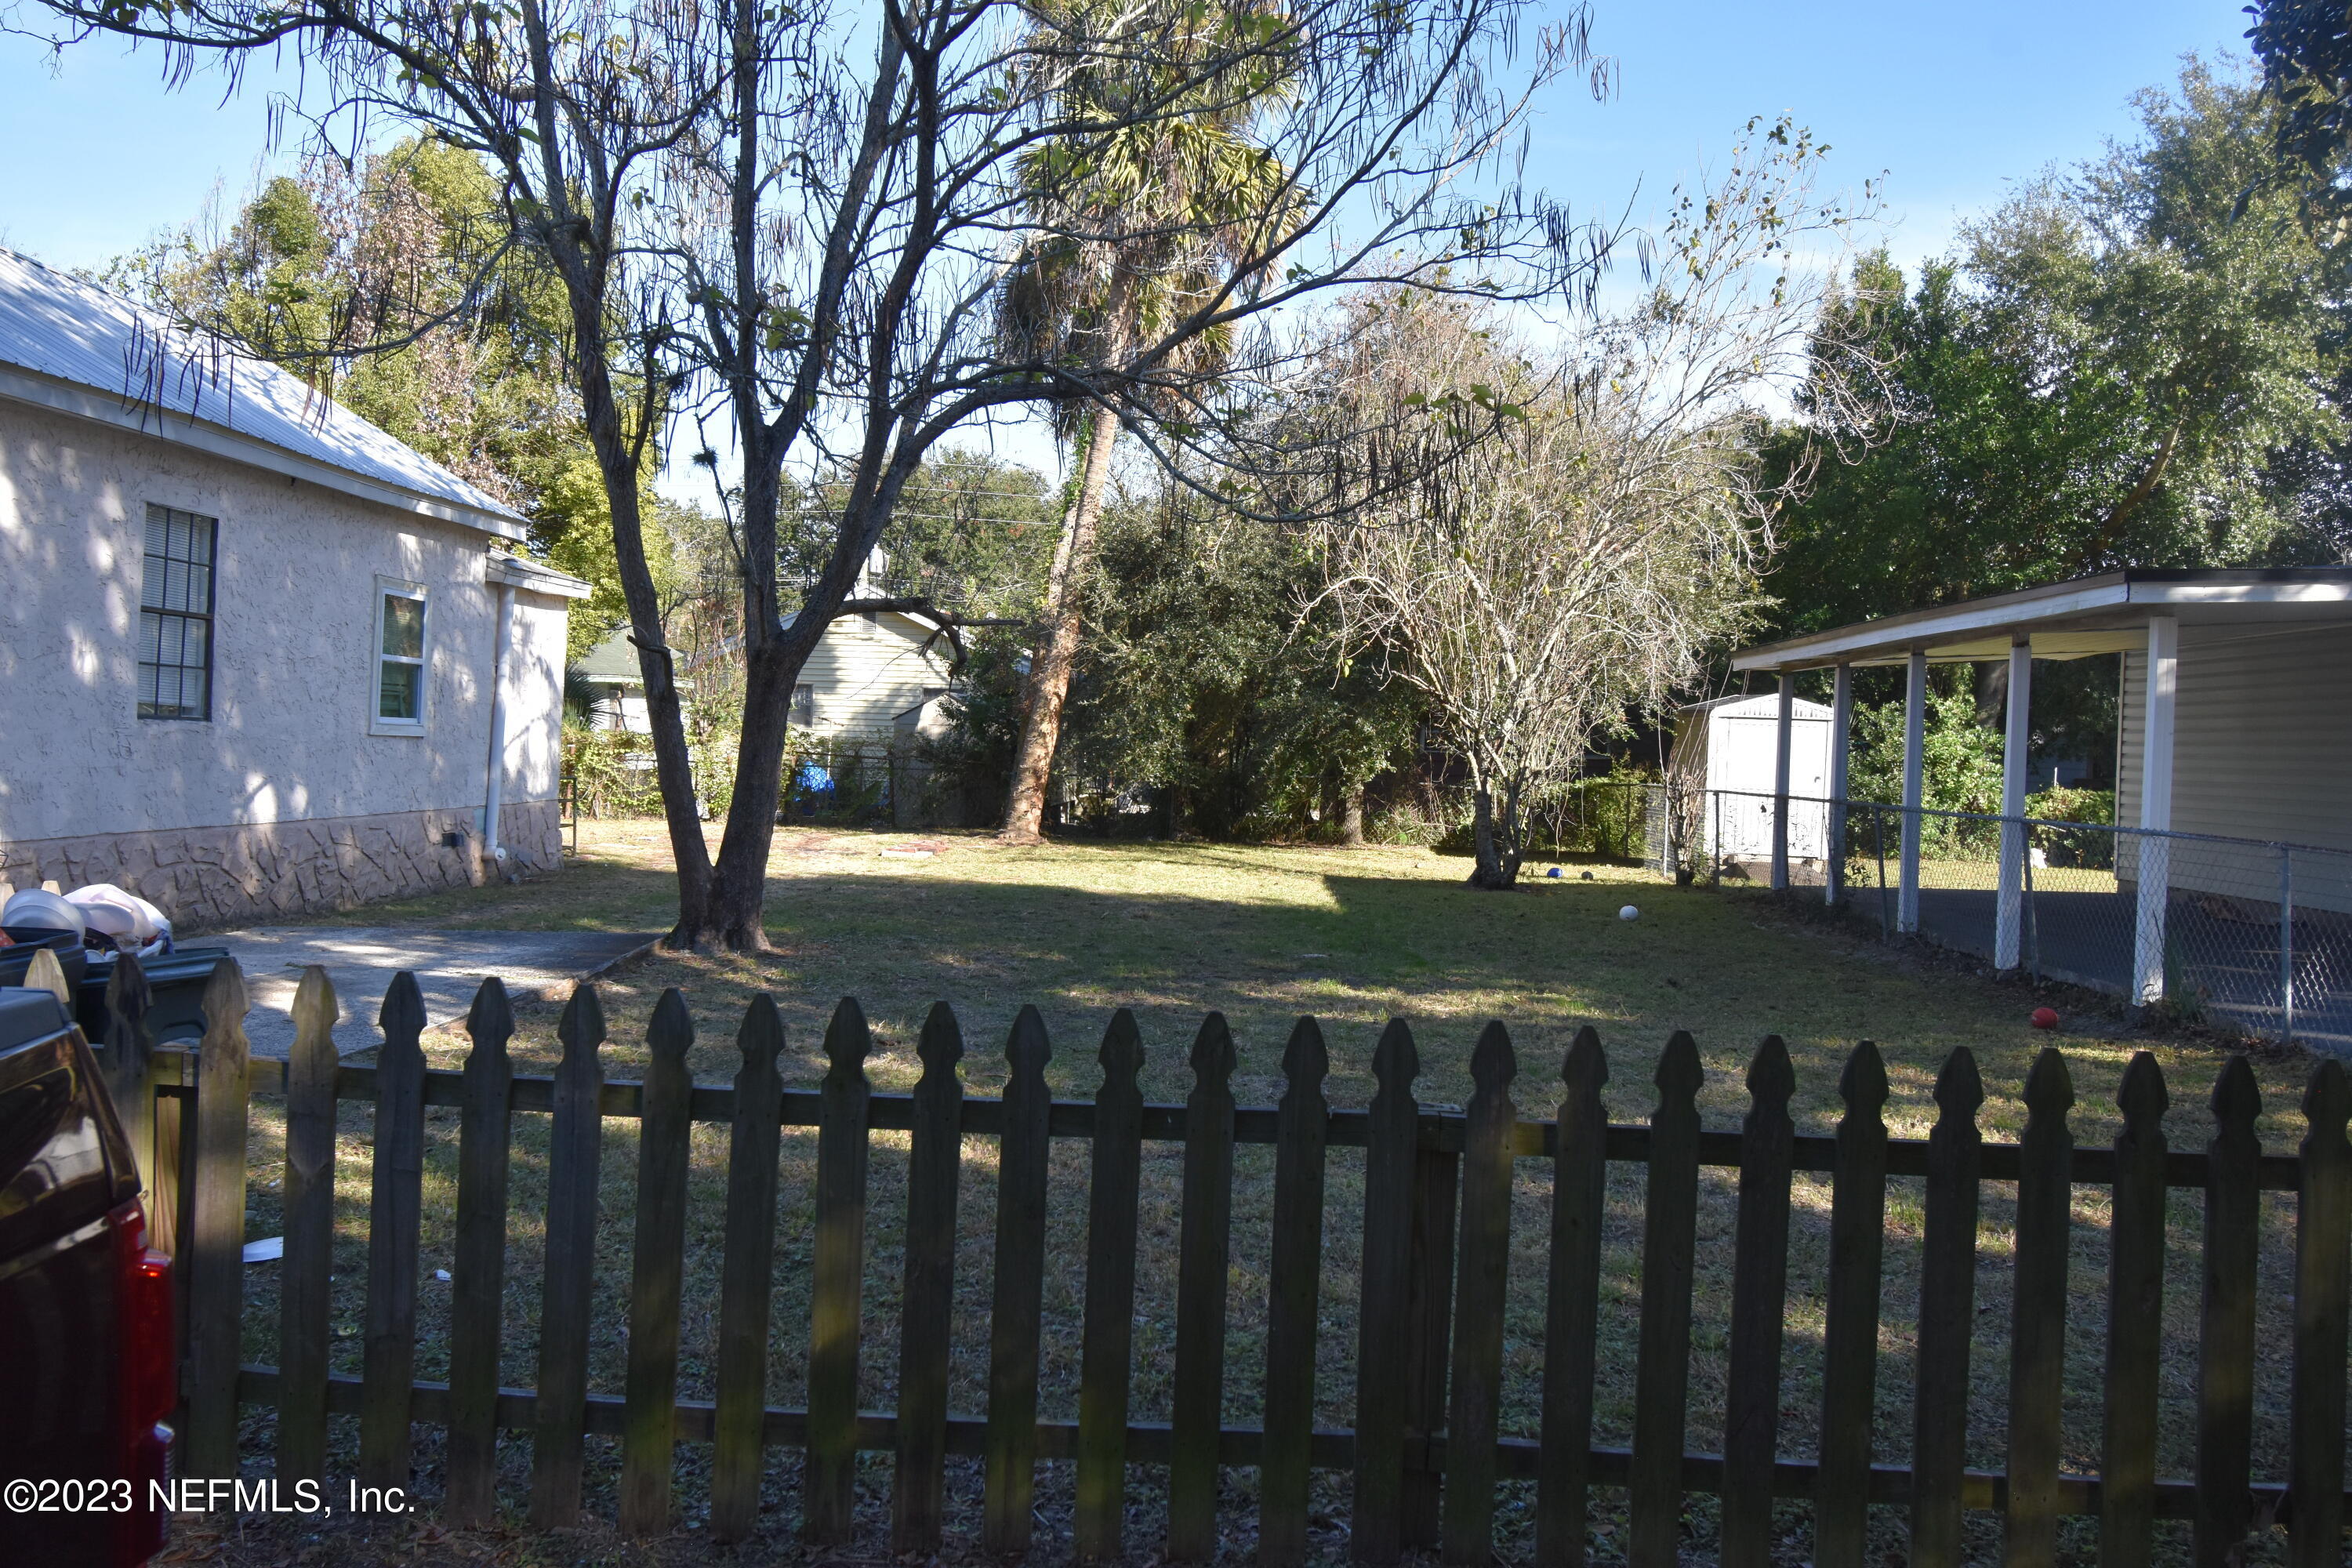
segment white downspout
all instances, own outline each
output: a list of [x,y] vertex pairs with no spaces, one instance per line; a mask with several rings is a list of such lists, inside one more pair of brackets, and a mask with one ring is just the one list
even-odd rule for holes
[[499,841],[507,746],[507,700],[504,677],[511,644],[514,590],[511,584],[502,582],[496,584],[498,605],[494,657],[490,676],[491,698],[483,839],[489,869],[495,874],[501,869],[506,853]]

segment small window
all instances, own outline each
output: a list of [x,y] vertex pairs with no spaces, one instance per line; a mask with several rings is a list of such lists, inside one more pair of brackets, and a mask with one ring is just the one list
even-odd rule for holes
[[205,721],[210,718],[210,677],[215,597],[214,567],[218,520],[153,504],[147,506],[140,623],[138,716],[149,719]]
[[793,689],[791,710],[791,722],[803,728],[813,727],[814,716],[814,700],[813,684],[798,684]]
[[372,729],[374,732],[421,733],[424,724],[426,632],[426,596],[422,585],[377,579],[376,648],[377,652]]

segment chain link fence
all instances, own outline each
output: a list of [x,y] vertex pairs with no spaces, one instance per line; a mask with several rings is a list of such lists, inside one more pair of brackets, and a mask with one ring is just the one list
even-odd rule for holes
[[[2352,850],[2281,842],[1791,796],[1785,801],[1788,886],[1820,898],[1892,941],[1916,938],[2014,970],[2159,1006],[2175,1016],[2339,1050],[2352,1050]],[[1688,886],[1770,885],[1783,803],[1772,795],[1652,785],[1614,785],[1643,794],[1644,863]],[[1906,858],[1916,858],[1916,879],[1906,884]]]

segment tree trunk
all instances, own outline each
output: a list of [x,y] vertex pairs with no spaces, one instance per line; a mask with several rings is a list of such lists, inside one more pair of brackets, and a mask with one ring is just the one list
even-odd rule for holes
[[1342,842],[1348,847],[1361,847],[1365,845],[1364,826],[1365,786],[1360,783],[1348,785],[1343,793],[1341,825]]
[[1507,890],[1515,888],[1521,858],[1517,816],[1517,787],[1507,787],[1501,814],[1496,812],[1491,792],[1483,783],[1475,787],[1475,862],[1467,885],[1484,890]]
[[768,951],[764,932],[764,886],[782,795],[782,770],[789,727],[790,689],[804,661],[789,639],[771,642],[748,655],[743,726],[738,743],[736,784],[702,921],[706,939],[740,953]]
[[599,314],[605,308],[599,291],[583,286],[571,292],[572,313],[583,345],[580,354],[583,416],[604,484],[615,547],[615,556],[646,692],[648,729],[678,883],[680,920],[665,942],[671,946],[693,946],[700,940],[698,914],[707,904],[712,883],[712,863],[698,815],[679,691],[643,539],[639,496],[643,447],[631,442],[613,388]]
[[1040,842],[1046,789],[1060,733],[1063,710],[1081,634],[1081,595],[1093,563],[1097,531],[1112,452],[1120,427],[1118,415],[1108,409],[1097,410],[1087,451],[1057,548],[1048,587],[1045,637],[1034,652],[1025,687],[1023,727],[1016,752],[1005,820],[998,837],[1010,844]]

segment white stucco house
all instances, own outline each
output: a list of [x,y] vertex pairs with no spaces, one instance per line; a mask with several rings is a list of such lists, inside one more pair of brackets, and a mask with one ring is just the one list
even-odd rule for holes
[[142,894],[181,922],[222,922],[476,881],[499,869],[551,866],[557,855],[562,673],[569,605],[588,585],[521,556],[525,521],[507,506],[275,368],[188,343],[116,295],[0,249],[0,882],[113,882]]

